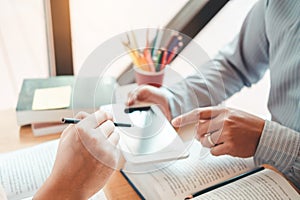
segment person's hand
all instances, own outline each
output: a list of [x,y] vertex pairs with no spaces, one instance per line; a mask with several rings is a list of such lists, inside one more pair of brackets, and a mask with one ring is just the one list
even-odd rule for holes
[[203,146],[211,148],[211,153],[214,155],[224,155],[226,154],[241,157],[249,157],[254,155],[263,130],[265,121],[260,118],[245,112],[239,110],[227,108],[213,107],[208,107],[206,108],[199,108],[175,118],[171,121],[174,127],[178,127],[193,123],[197,123],[197,128],[196,139],[200,140]]
[[55,163],[51,174],[44,184],[37,193],[33,199],[87,199],[102,188],[109,179],[117,165],[119,157],[119,153],[116,148],[119,138],[118,133],[114,132],[114,125],[112,121],[109,121],[113,118],[108,114],[102,111],[98,111],[91,115],[81,112],[75,118],[82,119],[78,124],[68,126],[64,131],[61,137],[57,152]]
[[157,104],[168,120],[171,120],[171,115],[168,100],[164,93],[159,89],[155,87],[147,85],[143,85],[134,90],[129,93],[128,98],[127,105],[130,106],[136,105],[142,102],[152,103]]

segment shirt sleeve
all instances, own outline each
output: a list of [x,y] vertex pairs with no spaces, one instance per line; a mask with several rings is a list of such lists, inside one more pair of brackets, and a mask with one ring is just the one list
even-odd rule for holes
[[241,90],[242,87],[246,86],[250,87],[252,83],[255,83],[261,79],[268,67],[268,52],[269,44],[265,33],[264,8],[264,1],[259,1],[252,9],[249,13],[241,29],[240,34],[211,61],[197,69],[197,73],[176,84],[169,88],[167,93],[169,98],[170,106],[173,117],[198,107],[216,105]]
[[255,154],[254,159],[256,165],[268,164],[274,167],[280,171],[300,189],[300,151],[300,133],[288,128],[281,125],[276,122],[270,121],[266,121],[262,135]]

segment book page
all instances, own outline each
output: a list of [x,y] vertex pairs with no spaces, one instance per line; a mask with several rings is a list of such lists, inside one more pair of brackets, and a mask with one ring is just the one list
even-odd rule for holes
[[171,165],[154,172],[148,173],[144,173],[124,172],[129,179],[146,199],[184,199],[187,195],[208,187],[225,180],[248,171],[254,167],[253,159],[243,159],[226,156],[215,157],[208,153],[204,156],[200,155],[202,146],[199,142],[194,142],[194,143],[190,151],[190,157],[183,160],[179,160],[170,164]]
[[[49,175],[52,169],[54,162],[59,141],[58,139],[53,141],[47,142],[36,146],[4,154],[0,154],[0,186],[2,185],[7,196],[8,200],[19,200],[24,198],[28,199],[32,199],[32,197],[41,186]],[[106,198],[103,190],[101,190],[93,196],[90,200],[105,200]],[[1,196],[1,190],[0,192],[0,198]]]
[[32,147],[4,154],[0,154],[0,183],[3,187],[6,193],[8,199],[19,199],[32,196],[43,183],[46,179],[50,173],[53,165],[56,153],[58,142],[58,140],[54,140],[49,142]]
[[[103,190],[102,189],[99,191],[94,195],[90,198],[88,199],[91,200],[107,200],[107,199]],[[24,200],[32,200],[33,198],[33,196],[30,197],[21,199]],[[2,200],[1,197],[0,200]],[[3,200],[5,200],[4,198]]]
[[91,197],[89,200],[107,200],[106,196],[102,188],[101,190]]
[[265,170],[259,172],[222,187],[209,192],[195,198],[193,199],[202,200],[236,200],[245,199],[249,200],[266,199],[278,200],[285,199],[300,199],[300,196],[292,187],[282,176],[275,172],[266,168]]

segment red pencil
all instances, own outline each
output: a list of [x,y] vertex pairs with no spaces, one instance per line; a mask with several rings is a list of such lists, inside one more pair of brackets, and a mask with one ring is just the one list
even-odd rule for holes
[[168,56],[166,64],[172,63],[171,62],[175,56],[178,50],[178,48],[179,47],[175,46],[169,56]]

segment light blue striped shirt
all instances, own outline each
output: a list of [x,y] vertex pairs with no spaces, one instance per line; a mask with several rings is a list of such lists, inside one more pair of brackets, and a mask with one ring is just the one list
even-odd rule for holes
[[[282,172],[300,189],[300,159],[299,155],[300,143],[300,0],[261,0],[252,8],[247,17],[237,38],[229,45],[220,52],[213,61],[214,66],[217,66],[218,70],[209,63],[201,67],[201,74],[196,74],[189,77],[183,81],[169,88],[170,105],[173,117],[197,107],[213,105],[219,104],[224,100],[240,90],[245,86],[249,87],[261,79],[267,69],[270,69],[270,74],[271,86],[268,107],[272,117],[272,121],[266,121],[262,135],[255,154],[254,159],[257,165],[264,164],[269,164],[275,167]],[[224,93],[219,92],[218,88],[224,88]],[[222,81],[220,81],[219,73],[221,73]],[[224,83],[224,87],[219,84]]]

